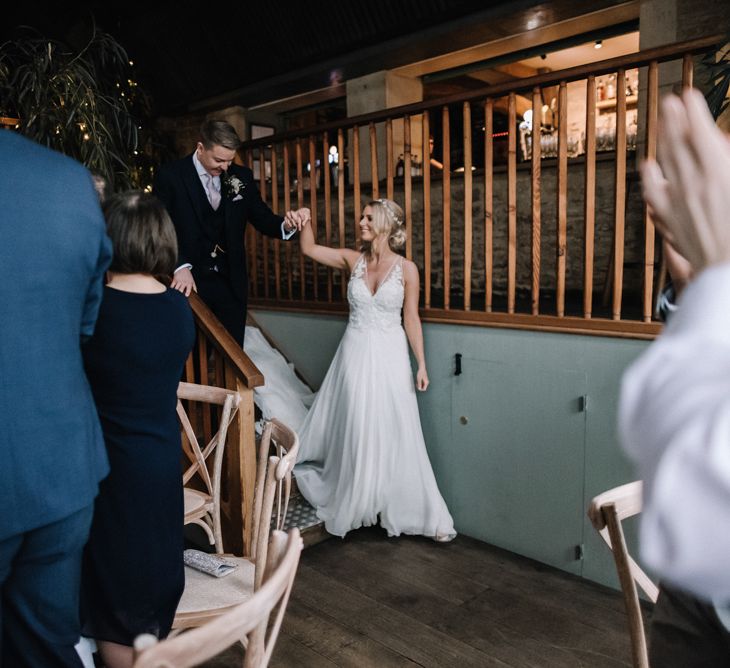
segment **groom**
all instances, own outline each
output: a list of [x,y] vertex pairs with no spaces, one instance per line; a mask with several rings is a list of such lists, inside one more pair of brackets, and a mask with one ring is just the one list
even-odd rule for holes
[[245,244],[245,230],[247,222],[251,222],[256,229],[270,237],[288,240],[309,218],[309,210],[305,208],[287,212],[284,217],[274,214],[261,198],[251,169],[233,164],[240,140],[234,128],[226,121],[208,120],[202,124],[196,150],[190,155],[161,167],[154,185],[154,193],[164,203],[176,229],[178,244],[178,268],[175,272],[171,286],[187,295],[194,289],[240,345],[244,342],[248,286]]

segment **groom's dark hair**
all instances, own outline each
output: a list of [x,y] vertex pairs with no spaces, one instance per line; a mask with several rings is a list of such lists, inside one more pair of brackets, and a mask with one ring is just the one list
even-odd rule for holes
[[239,148],[241,141],[232,125],[225,121],[211,119],[203,122],[200,129],[200,141],[206,149],[210,149],[215,145],[234,150]]

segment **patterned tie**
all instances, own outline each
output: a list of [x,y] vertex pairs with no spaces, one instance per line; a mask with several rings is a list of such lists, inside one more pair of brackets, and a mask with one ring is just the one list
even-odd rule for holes
[[213,178],[207,171],[204,175],[206,179],[206,189],[209,201],[213,209],[217,210],[220,204],[221,196],[219,192],[215,189]]

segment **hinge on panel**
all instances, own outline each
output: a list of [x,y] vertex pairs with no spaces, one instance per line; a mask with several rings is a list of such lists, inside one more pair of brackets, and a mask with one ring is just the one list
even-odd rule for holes
[[588,404],[588,395],[584,395],[578,398],[578,412],[587,412]]
[[575,560],[582,560],[584,557],[584,548],[583,544],[579,544],[574,547]]

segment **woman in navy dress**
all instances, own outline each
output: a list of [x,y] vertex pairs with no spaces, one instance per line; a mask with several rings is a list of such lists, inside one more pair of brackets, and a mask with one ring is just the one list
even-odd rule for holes
[[112,238],[114,254],[95,331],[84,351],[85,365],[101,421],[110,463],[110,474],[100,485],[91,532],[84,558],[81,613],[84,635],[95,639],[105,667],[116,668],[133,665],[132,643],[139,633],[151,633],[161,637],[167,636],[184,586],[183,545],[183,502],[180,431],[176,414],[176,390],[195,336],[192,314],[186,298],[156,278],[171,275],[177,258],[176,234],[164,206],[152,196],[135,190],[112,197],[104,206],[108,234]]

